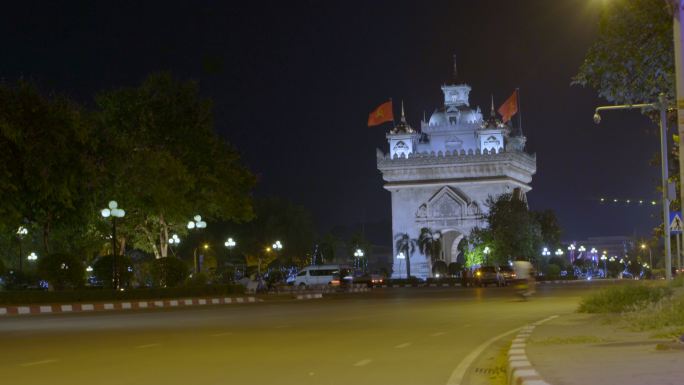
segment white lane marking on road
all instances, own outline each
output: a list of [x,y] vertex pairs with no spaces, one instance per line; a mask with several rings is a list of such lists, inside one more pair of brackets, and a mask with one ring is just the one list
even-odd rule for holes
[[225,332],[223,333],[218,333],[210,335],[213,337],[218,337],[231,335],[234,333],[230,332]]
[[354,364],[353,366],[359,367],[364,366],[368,364],[373,361],[370,359],[365,359],[360,361],[359,361]]
[[433,337],[436,337],[441,336],[447,334],[446,332],[435,332],[437,333],[433,333],[429,336]]
[[28,367],[45,364],[57,362],[59,360],[55,359],[47,359],[45,360],[37,361],[19,364],[23,367]]
[[154,347],[162,345],[159,343],[151,343],[153,344],[148,344],[136,346],[136,349],[141,349]]
[[405,348],[411,345],[411,343],[409,342],[405,342],[407,343],[403,343],[395,346],[395,348],[400,349]]
[[456,368],[455,368],[446,384],[449,385],[460,385],[467,370],[472,364],[479,355],[491,344],[497,340],[506,336],[515,333],[523,327],[519,327],[493,337],[483,343],[465,357]]

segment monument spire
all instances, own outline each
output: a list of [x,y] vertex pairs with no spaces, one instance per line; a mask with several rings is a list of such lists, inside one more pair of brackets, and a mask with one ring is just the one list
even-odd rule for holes
[[490,116],[492,117],[496,117],[495,107],[494,106],[493,94],[491,94],[491,105]]

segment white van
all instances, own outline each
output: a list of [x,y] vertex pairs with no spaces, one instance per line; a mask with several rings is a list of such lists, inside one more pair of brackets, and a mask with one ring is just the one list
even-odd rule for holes
[[347,282],[351,282],[352,278],[352,271],[347,267],[340,265],[312,265],[304,268],[298,273],[293,282],[293,285],[298,286],[327,285],[339,285]]

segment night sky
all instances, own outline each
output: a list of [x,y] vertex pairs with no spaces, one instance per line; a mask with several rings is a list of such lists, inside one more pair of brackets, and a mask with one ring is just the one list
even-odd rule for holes
[[528,198],[532,209],[555,209],[564,229],[564,240],[605,235],[646,235],[657,222],[660,206],[630,206],[623,204],[599,204],[599,197],[658,200],[659,168],[648,165],[660,146],[654,127],[636,112],[608,112],[599,127],[592,122],[593,108],[606,102],[595,97],[595,91],[569,85],[596,33],[600,0],[396,1],[181,2],[91,1],[65,3],[24,1],[4,6],[0,18],[0,77],[13,82],[21,76],[35,80],[44,90],[61,92],[92,106],[92,96],[99,90],[139,84],[151,71],[170,70],[179,78],[198,80],[203,95],[214,100],[217,131],[236,146],[246,163],[259,176],[258,195],[279,195],[311,209],[321,234],[337,225],[374,224],[385,232],[371,240],[390,245],[390,195],[384,189],[375,161],[376,147],[388,151],[384,136],[389,126],[366,127],[368,112],[392,96],[397,114],[399,101],[404,100],[409,123],[417,128],[424,111],[429,115],[442,101],[441,85],[451,79],[452,53],[458,56],[459,77],[472,87],[470,102],[488,114],[491,93],[497,106],[520,86],[524,131],[528,139],[528,150],[537,154],[538,169]]

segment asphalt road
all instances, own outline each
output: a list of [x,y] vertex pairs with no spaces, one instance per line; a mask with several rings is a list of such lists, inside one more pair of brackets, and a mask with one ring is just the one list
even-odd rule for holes
[[372,292],[315,300],[132,312],[10,317],[0,320],[0,384],[13,385],[143,384],[186,385],[213,384],[293,384],[302,385],[367,384],[446,385],[463,359],[492,337],[548,316],[574,311],[580,295],[600,287],[600,283],[544,285],[530,302],[519,302],[511,288],[422,288],[376,289]]

